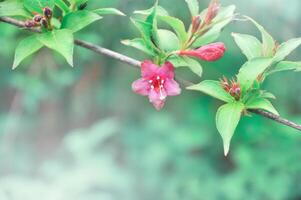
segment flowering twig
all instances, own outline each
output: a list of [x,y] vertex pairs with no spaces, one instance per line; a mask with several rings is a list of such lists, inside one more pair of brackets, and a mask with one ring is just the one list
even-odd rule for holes
[[[141,66],[141,62],[139,61],[124,55],[105,48],[95,45],[91,43],[80,40],[76,40],[73,42],[77,45],[95,52],[95,53],[107,56],[120,61],[134,67],[138,68]],[[263,117],[270,119],[279,123],[295,129],[301,131],[301,125],[295,123],[291,121],[266,111],[255,109],[251,109],[247,111],[263,116]],[[24,24],[24,22],[8,17],[0,17],[0,21],[22,28],[35,32],[40,32],[40,30],[36,28],[26,28]],[[187,81],[178,78],[179,81],[186,86],[192,85],[191,84],[191,83]]]

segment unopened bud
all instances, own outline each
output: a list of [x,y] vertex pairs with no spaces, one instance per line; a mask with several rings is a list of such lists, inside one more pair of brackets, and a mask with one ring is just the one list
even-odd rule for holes
[[237,100],[241,99],[240,98],[241,93],[241,89],[240,85],[237,81],[233,80],[231,82],[231,87],[229,91],[230,95],[232,96]]
[[228,80],[224,75],[222,79],[220,79],[220,83],[222,87],[225,91],[230,92],[228,91],[232,88],[231,87]]
[[35,21],[32,20],[28,20],[24,22],[25,27],[30,28],[35,27],[37,25]]
[[43,7],[43,13],[46,18],[49,19],[52,17],[52,11],[49,7],[45,7],[44,9]]
[[218,13],[220,8],[220,3],[219,5],[218,0],[212,0],[208,8],[208,10],[204,21],[206,25],[207,24],[210,24],[212,20],[216,17]]
[[201,19],[200,16],[194,16],[192,19],[192,33],[193,33],[197,32],[199,28],[201,23]]
[[43,18],[42,18],[40,22],[41,26],[45,27],[43,28],[48,28],[48,23],[47,19]]
[[35,22],[39,23],[41,21],[42,17],[42,16],[38,14],[34,16],[33,19]]
[[214,43],[200,47],[200,48],[193,50],[183,50],[179,52],[179,55],[183,55],[197,57],[203,60],[208,61],[210,62],[215,61],[223,57],[224,53],[225,53],[226,49],[224,44],[220,42],[216,43]]

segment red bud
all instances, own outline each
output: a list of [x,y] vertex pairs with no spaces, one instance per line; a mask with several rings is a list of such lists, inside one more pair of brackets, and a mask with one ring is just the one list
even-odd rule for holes
[[224,75],[222,79],[220,79],[220,83],[223,89],[228,92],[230,91],[231,87],[228,80]]
[[42,16],[38,14],[34,16],[33,20],[38,23],[41,21],[42,17]]
[[24,22],[25,27],[30,28],[35,27],[37,25],[35,21],[32,20],[28,20]]
[[208,61],[215,61],[221,58],[224,54],[226,50],[225,45],[222,43],[214,43],[198,48],[200,49],[192,50],[184,50],[179,52],[179,55],[184,55],[197,57],[203,60]]
[[194,16],[192,20],[192,33],[194,33],[199,29],[201,22],[201,20],[200,16]]
[[218,0],[212,0],[210,4],[209,5],[207,13],[204,21],[206,25],[207,24],[210,24],[211,22],[216,16],[217,15],[220,8],[220,3],[219,5]]
[[43,7],[43,13],[46,18],[49,19],[52,17],[52,11],[49,7],[45,7],[44,9]]
[[43,27],[48,28],[48,24],[49,26],[47,19],[46,19],[43,17],[40,22],[40,23]]

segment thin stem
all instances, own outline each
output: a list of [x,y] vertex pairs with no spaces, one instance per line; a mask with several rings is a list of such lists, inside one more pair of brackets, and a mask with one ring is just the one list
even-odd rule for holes
[[[91,43],[80,40],[76,40],[73,42],[77,45],[90,50],[93,51],[98,54],[107,56],[120,61],[134,67],[139,68],[140,68],[141,64],[141,62],[139,61],[124,55],[105,48],[95,45]],[[250,109],[249,111],[251,112],[272,120],[279,123],[284,125],[295,129],[301,131],[301,125],[295,123],[291,121],[271,113],[262,110],[256,109]],[[23,22],[9,17],[0,17],[0,21],[11,24],[18,27],[27,29],[28,30],[35,32],[40,32],[40,30],[35,28],[26,28]],[[177,80],[184,84],[182,85],[188,86],[192,84],[188,81],[178,78]]]

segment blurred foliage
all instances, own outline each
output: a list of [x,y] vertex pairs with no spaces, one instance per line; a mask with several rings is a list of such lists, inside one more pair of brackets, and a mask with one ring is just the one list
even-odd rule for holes
[[[14,49],[19,40],[27,33],[9,25],[0,23],[0,87],[1,91],[0,112],[0,200],[37,199],[91,200],[98,199],[111,200],[120,199],[139,200],[158,199],[166,200],[223,199],[227,200],[256,199],[276,200],[285,199],[297,200],[301,198],[300,133],[259,116],[243,120],[239,125],[233,140],[232,151],[228,157],[224,158],[221,146],[222,142],[214,124],[214,117],[219,101],[185,90],[182,95],[170,99],[163,111],[159,113],[153,109],[146,99],[133,94],[130,87],[131,82],[138,77],[139,71],[123,64],[77,47],[75,51],[75,66],[72,70],[61,57],[43,48],[36,57],[27,60],[15,71],[11,70]],[[285,0],[247,1],[223,0],[224,5],[236,4],[238,12],[251,16],[267,28],[277,40],[282,41],[301,35],[299,23],[301,16],[299,10],[301,2],[297,0],[291,0],[288,4]],[[107,47],[134,57],[142,59],[143,55],[120,44],[120,40],[135,37],[137,33],[127,17],[110,16],[92,25],[86,31],[77,33],[76,37]],[[267,80],[266,87],[279,98],[274,102],[281,115],[297,122],[301,122],[300,74],[288,73],[276,74]],[[257,31],[250,23],[236,21],[226,29],[220,40],[226,43],[228,50],[225,57],[216,63],[202,63],[205,72],[204,79],[211,79],[225,75],[230,77],[235,74],[245,59],[233,42],[230,32],[240,32],[258,35]],[[129,0],[95,1],[91,0],[88,7],[115,7],[130,15],[133,11],[149,8],[154,2],[150,0]],[[189,12],[182,0],[161,0],[161,5],[169,9],[172,15],[180,17],[189,21]],[[195,82],[200,79],[187,71],[186,77]],[[300,48],[290,60],[300,60]],[[201,1],[203,9],[208,1]]]

